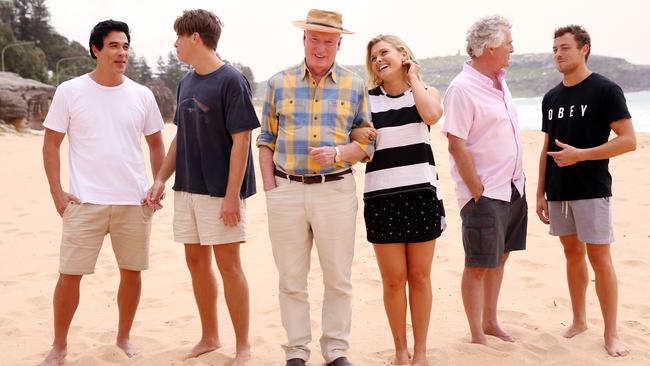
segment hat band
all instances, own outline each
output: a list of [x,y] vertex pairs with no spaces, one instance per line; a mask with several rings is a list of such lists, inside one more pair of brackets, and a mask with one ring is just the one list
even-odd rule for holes
[[307,21],[306,24],[322,26],[336,29],[341,30],[343,30],[343,28],[324,23],[316,22]]

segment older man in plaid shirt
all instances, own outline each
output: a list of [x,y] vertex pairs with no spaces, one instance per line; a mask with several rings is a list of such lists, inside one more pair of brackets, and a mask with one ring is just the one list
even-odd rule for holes
[[367,95],[363,80],[349,70],[337,64],[335,58],[340,45],[341,33],[352,33],[342,28],[341,14],[320,10],[310,10],[306,20],[293,23],[304,30],[305,59],[300,64],[280,72],[269,80],[263,115],[262,130],[257,142],[267,203],[269,230],[275,260],[279,275],[279,298],[283,325],[289,340],[283,344],[288,366],[305,365],[310,355],[309,344],[311,337],[307,283],[312,243],[316,244],[324,280],[321,350],[327,364],[336,366],[351,365],[345,356],[349,345],[351,314],[351,267],[353,256],[357,203],[355,183],[350,167],[357,161],[371,159],[375,147],[349,141],[351,128],[370,126]]

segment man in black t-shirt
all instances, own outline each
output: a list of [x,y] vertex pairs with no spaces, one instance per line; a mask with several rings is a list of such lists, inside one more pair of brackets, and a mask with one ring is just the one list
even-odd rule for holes
[[[616,324],[618,285],[610,254],[610,245],[613,241],[613,231],[611,218],[611,176],[608,170],[609,158],[635,150],[636,140],[632,123],[621,88],[603,76],[590,71],[586,64],[590,51],[590,36],[582,26],[571,25],[555,30],[553,50],[556,67],[563,76],[562,82],[548,92],[542,100],[542,130],[546,134],[540,158],[536,212],[543,223],[550,224],[550,235],[559,236],[566,256],[567,277],[573,312],[573,322],[563,335],[570,338],[586,330],[586,291],[589,280],[585,256],[587,253],[596,278],[596,289],[604,319],[605,348],[611,356],[625,356],[630,352],[618,337]],[[616,137],[609,140],[610,130],[615,131]]]
[[249,83],[239,71],[223,62],[215,52],[223,23],[212,13],[205,10],[190,10],[175,20],[174,27],[178,37],[174,45],[181,61],[191,64],[194,69],[181,80],[177,93],[177,107],[174,122],[178,127],[176,136],[148,195],[149,204],[159,208],[165,181],[176,171],[174,187],[174,240],[185,244],[186,261],[191,274],[195,299],[198,307],[202,328],[202,338],[186,356],[192,358],[220,347],[217,325],[216,297],[217,293],[216,277],[210,265],[214,254],[224,285],[224,292],[236,338],[236,357],[232,365],[242,365],[251,358],[248,338],[249,322],[249,296],[247,282],[241,267],[239,245],[246,240],[244,200],[255,193],[255,183],[250,141],[251,130],[260,126],[252,103]]

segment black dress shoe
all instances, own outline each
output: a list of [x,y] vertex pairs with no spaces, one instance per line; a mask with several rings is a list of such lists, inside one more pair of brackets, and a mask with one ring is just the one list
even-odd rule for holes
[[286,361],[286,366],[304,366],[306,365],[306,361],[300,358],[293,358]]
[[353,366],[353,364],[345,357],[340,357],[327,364],[327,366]]

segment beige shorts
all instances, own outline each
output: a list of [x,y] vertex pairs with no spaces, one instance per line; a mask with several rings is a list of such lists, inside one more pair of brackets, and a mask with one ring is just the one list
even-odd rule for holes
[[173,221],[174,239],[175,241],[188,244],[193,243],[199,243],[205,245],[225,244],[234,243],[241,243],[246,241],[245,210],[245,200],[240,200],[240,222],[238,226],[234,227],[227,227],[220,218],[220,214],[223,198],[200,194],[196,194],[179,191],[174,191],[174,217]]
[[86,203],[78,204],[70,202],[66,208],[62,217],[63,223],[59,273],[81,275],[94,273],[94,268],[105,236],[109,233],[113,249],[119,268],[136,271],[148,269],[149,243],[152,218],[154,211],[147,206],[125,205],[99,205]]

